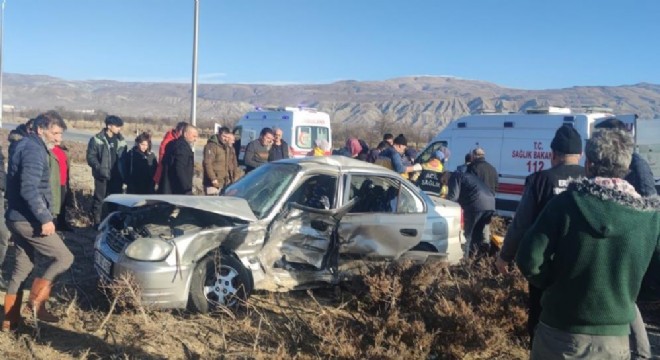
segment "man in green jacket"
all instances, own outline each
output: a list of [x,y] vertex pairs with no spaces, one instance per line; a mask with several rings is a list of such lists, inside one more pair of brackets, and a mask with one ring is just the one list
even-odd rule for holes
[[627,173],[633,150],[633,141],[630,135],[620,130],[602,130],[594,133],[586,146],[586,173],[590,178],[571,182],[567,190],[551,200],[522,240],[516,258],[518,266],[530,283],[544,290],[541,302],[543,306],[532,349],[532,359],[579,358],[630,359],[628,336],[636,312],[635,303],[643,277],[653,257],[660,261],[660,198],[642,198],[624,178]]
[[117,116],[111,115],[106,117],[105,121],[106,127],[89,140],[86,157],[88,164],[91,168],[94,181],[94,193],[92,206],[93,219],[96,226],[101,222],[101,208],[103,200],[109,195],[122,192],[123,182],[122,175],[120,171],[119,161],[126,150],[127,144],[120,132],[123,125],[123,120]]

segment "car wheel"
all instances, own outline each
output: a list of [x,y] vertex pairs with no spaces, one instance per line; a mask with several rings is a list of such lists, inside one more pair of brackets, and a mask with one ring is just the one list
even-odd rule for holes
[[249,296],[252,290],[252,284],[248,272],[239,260],[231,256],[223,254],[212,253],[201,259],[196,265],[192,276],[188,306],[189,310],[201,313],[207,313],[221,306],[236,308],[242,304]]
[[419,243],[410,250],[413,251],[417,251],[436,252],[437,254],[438,250],[436,248],[436,247],[429,243],[423,242],[421,242]]

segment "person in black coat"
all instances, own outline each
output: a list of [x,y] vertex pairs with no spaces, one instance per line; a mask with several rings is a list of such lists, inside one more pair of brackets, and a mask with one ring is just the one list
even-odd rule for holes
[[486,184],[491,191],[496,192],[498,184],[498,174],[496,169],[489,163],[485,159],[485,153],[484,149],[477,147],[472,152],[472,161],[467,168],[467,172],[471,173],[475,175],[482,181]]
[[163,173],[159,187],[159,193],[164,194],[171,194],[192,195],[192,182],[194,171],[194,155],[193,146],[198,137],[198,131],[196,127],[192,125],[187,125],[183,131],[183,136],[169,143],[166,148],[163,160]]
[[447,184],[448,188],[447,199],[453,201],[458,202],[463,210],[464,216],[464,230],[466,239],[465,258],[478,254],[488,254],[489,250],[490,241],[487,237],[487,233],[486,226],[490,223],[495,211],[495,193],[482,181],[475,175],[471,173],[462,173],[457,171],[452,173],[448,172],[443,173],[442,180],[443,184]]
[[283,130],[275,127],[271,130],[273,131],[274,139],[269,151],[268,162],[271,162],[283,159],[288,159],[290,155],[289,154],[289,146],[287,142],[283,138]]
[[154,176],[157,166],[156,156],[151,150],[152,143],[150,134],[144,132],[136,137],[134,147],[125,153],[121,160],[122,175],[127,185],[127,194],[154,194],[155,190]]

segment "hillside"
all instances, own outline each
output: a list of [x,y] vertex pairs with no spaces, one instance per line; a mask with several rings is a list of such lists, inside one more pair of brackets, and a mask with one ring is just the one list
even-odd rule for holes
[[[329,113],[334,122],[349,124],[366,125],[384,120],[423,127],[441,127],[451,120],[467,114],[487,110],[493,111],[514,112],[537,106],[554,105],[574,107],[587,106],[603,106],[612,108],[618,113],[636,113],[643,118],[660,117],[660,85],[645,83],[617,86],[578,86],[564,89],[526,90],[507,88],[487,82],[446,77],[423,76],[398,78],[384,81],[342,81],[329,84],[301,85],[207,84],[198,87],[198,119],[215,120],[229,119],[236,120],[246,111],[258,106],[273,105],[298,105],[313,106]],[[100,80],[88,81],[71,81],[40,75],[5,74],[4,104],[14,106],[18,110],[63,107],[70,110],[100,110],[126,116],[165,117],[183,119],[190,117],[190,85],[169,83],[137,83]]]

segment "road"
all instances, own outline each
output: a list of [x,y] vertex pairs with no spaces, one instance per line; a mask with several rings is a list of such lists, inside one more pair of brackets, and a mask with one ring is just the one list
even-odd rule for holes
[[[97,133],[97,131],[82,130],[70,128],[64,132],[63,139],[66,141],[78,142],[83,143],[87,143],[91,137]],[[2,128],[10,131],[16,128],[19,124],[4,122],[2,124]],[[195,148],[195,162],[202,162],[202,148]],[[152,139],[152,150],[157,153],[160,145],[160,139]],[[126,138],[128,146],[132,148],[134,140],[132,136],[130,137],[127,136]]]

